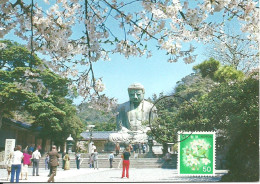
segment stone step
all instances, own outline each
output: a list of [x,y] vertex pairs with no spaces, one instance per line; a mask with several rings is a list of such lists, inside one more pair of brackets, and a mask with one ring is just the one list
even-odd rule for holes
[[[135,168],[177,168],[177,157],[174,157],[170,162],[166,162],[161,158],[141,158],[146,156],[144,155],[146,154],[140,154],[139,156],[141,157],[137,158],[130,157],[130,167]],[[108,157],[109,153],[101,153],[98,158],[99,166],[99,168],[109,168],[109,162]],[[89,166],[88,162],[89,160],[88,154],[82,154],[81,157],[83,161],[81,165],[82,168],[88,168]],[[117,155],[114,159],[113,166],[115,168],[117,168],[121,160],[121,155]],[[70,163],[70,167],[72,168],[76,168],[75,154],[71,154],[70,157],[71,158]],[[39,167],[41,168],[45,168],[45,156],[43,156],[40,160]],[[60,165],[60,169],[62,167],[62,163],[61,154],[60,157],[59,161]],[[2,164],[0,164],[0,168],[2,168],[5,166]],[[33,166],[28,166],[31,167]]]
[[[131,168],[175,168],[175,169],[177,168],[175,163],[166,164],[164,163],[156,162],[150,163],[152,162],[136,162],[132,160],[130,160],[130,164]],[[98,162],[99,168],[109,168],[110,166],[110,164],[108,160],[106,161],[100,161]],[[88,162],[83,162],[80,167],[83,168],[89,168],[89,166]],[[70,167],[72,168],[76,168],[76,162],[71,161],[70,163]],[[113,167],[116,168],[118,167],[119,163],[119,161],[115,161],[114,163],[113,161]],[[41,168],[45,168],[45,164],[44,162],[40,162],[39,167]],[[62,166],[62,164],[60,161],[60,165],[59,168],[63,167]],[[4,165],[1,165],[0,168],[5,168]],[[121,163],[120,165],[120,169],[122,167]],[[32,168],[32,166],[28,166],[31,168]]]
[[[176,164],[174,162],[165,164],[165,163],[162,159],[154,158],[138,158],[134,159],[130,159],[130,164],[132,168],[159,168],[163,167],[168,168],[176,168]],[[99,158],[98,161],[99,168],[108,168],[109,166],[109,160],[104,158]],[[86,168],[89,167],[89,162],[88,164],[89,159],[87,158],[83,158],[81,165],[82,168]],[[116,168],[121,160],[121,158],[115,158],[113,164],[114,168],[115,166]],[[70,167],[72,168],[76,168],[76,163],[75,159],[71,159],[70,162]],[[45,167],[45,163],[44,159],[41,159],[39,164],[40,168],[44,168]],[[62,164],[62,160],[60,158],[60,166],[59,166],[60,168]]]

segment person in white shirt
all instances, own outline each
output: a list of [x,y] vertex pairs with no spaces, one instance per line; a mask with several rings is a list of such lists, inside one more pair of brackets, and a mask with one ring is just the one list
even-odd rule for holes
[[96,149],[96,145],[95,147],[94,143],[92,143],[91,152],[91,153],[95,153],[94,152]]
[[35,169],[36,171],[36,176],[39,176],[39,162],[41,157],[41,153],[39,151],[40,148],[38,146],[37,149],[33,152],[32,156],[33,166],[33,171],[32,175],[35,176]]
[[112,150],[110,154],[109,155],[109,159],[108,157],[110,164],[110,168],[112,168],[112,164],[114,159],[114,155]]
[[14,152],[13,151],[12,158],[11,173],[11,181],[9,182],[13,183],[14,181],[14,175],[16,175],[16,182],[19,182],[19,178],[21,170],[21,164],[23,157],[23,153],[21,151],[22,147],[19,145],[17,145]]

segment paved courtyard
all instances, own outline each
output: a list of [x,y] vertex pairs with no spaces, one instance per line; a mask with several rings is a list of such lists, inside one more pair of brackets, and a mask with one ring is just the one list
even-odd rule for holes
[[[154,182],[211,182],[215,182],[219,181],[222,175],[228,171],[222,170],[217,170],[215,177],[191,177],[177,176],[177,169],[167,169],[157,168],[147,169],[149,168],[142,169],[130,168],[129,179],[125,178],[121,179],[121,174],[122,170],[115,168],[111,169],[107,168],[101,168],[97,170],[87,168],[83,168],[79,170],[72,168],[72,169],[65,171],[58,169],[57,175],[55,178],[55,182]],[[46,183],[48,179],[47,175],[49,171],[42,168],[40,168],[39,173],[40,176],[32,176],[32,168],[29,168],[29,173],[28,180],[20,180],[20,182],[42,182]],[[6,169],[0,169],[0,182],[11,182],[6,180],[7,176],[7,172]]]

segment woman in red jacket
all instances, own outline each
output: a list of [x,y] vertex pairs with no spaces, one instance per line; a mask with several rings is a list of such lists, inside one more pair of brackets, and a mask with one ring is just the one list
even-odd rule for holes
[[125,170],[126,172],[126,177],[129,178],[129,168],[130,162],[129,160],[130,156],[131,156],[129,147],[127,147],[125,152],[122,154],[123,162],[123,166],[122,177],[120,178],[124,178],[125,176]]

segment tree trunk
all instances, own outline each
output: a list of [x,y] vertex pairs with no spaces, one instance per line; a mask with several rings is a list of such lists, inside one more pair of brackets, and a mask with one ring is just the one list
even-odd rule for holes
[[163,151],[163,155],[166,155],[164,154],[168,153],[168,144],[167,143],[163,143],[162,146],[163,146],[163,150],[161,151]]
[[0,130],[2,126],[3,115],[3,112],[4,111],[0,110]]

